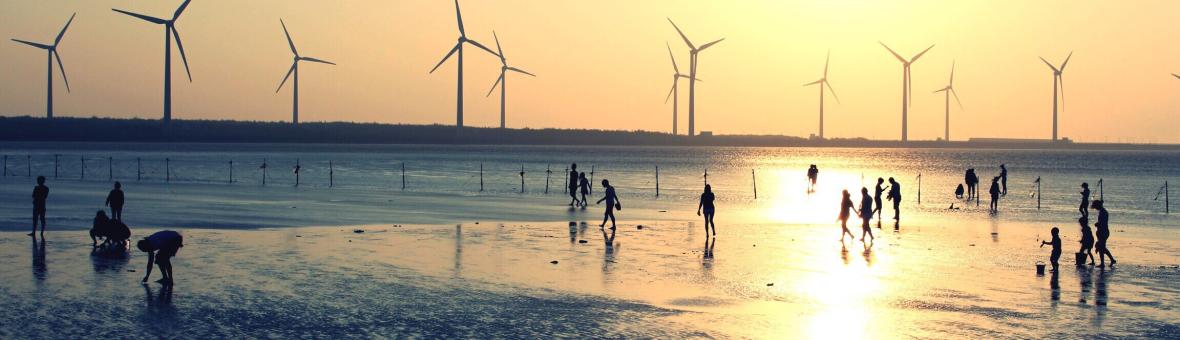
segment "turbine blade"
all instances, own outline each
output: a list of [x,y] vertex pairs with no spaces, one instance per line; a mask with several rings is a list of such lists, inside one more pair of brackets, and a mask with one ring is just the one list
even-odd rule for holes
[[953,88],[949,88],[949,90],[954,97],[960,108],[960,109],[964,109],[963,105],[960,100],[958,95],[957,94],[957,90],[956,92]]
[[328,61],[314,58],[306,57],[300,57],[300,60],[305,61],[321,63],[333,65],[337,65],[335,63]]
[[676,89],[677,88],[677,84],[678,83],[674,82],[667,95],[665,100],[665,104],[667,104],[669,101],[673,93]]
[[176,21],[182,13],[187,7],[191,1],[192,0],[185,0],[177,9],[174,13],[174,15],[172,19],[172,21]]
[[1072,56],[1072,53],[1074,52],[1071,51],[1065,60],[1062,64],[1060,68],[1061,71],[1065,71],[1064,70],[1069,61]]
[[295,70],[296,66],[296,62],[293,62],[291,67],[290,67],[288,72],[285,76],[276,90],[276,94],[279,90],[281,90],[285,83],[291,75]]
[[52,48],[52,46],[36,43],[31,42],[17,39],[10,39],[14,41],[25,44],[42,49],[48,50]]
[[953,86],[954,74],[955,66],[955,62],[953,59],[952,63],[952,67],[948,84],[948,88],[951,86]]
[[910,63],[912,63],[919,59],[920,57],[926,53],[936,45],[934,45],[932,44],[931,46],[914,56],[910,61]]
[[174,25],[170,25],[171,31],[177,43],[177,46],[181,56],[183,64],[184,64],[186,73],[190,82],[192,82],[191,73],[187,62],[187,58],[181,41],[180,36]]
[[61,60],[60,53],[55,52],[51,52],[55,57],[64,82],[68,92],[70,92],[70,88],[68,80],[66,73],[64,69],[64,65]]
[[1057,67],[1052,64],[1046,60],[1042,57],[1037,57],[1041,60],[1056,73],[1058,71]]
[[904,58],[889,47],[882,42],[879,41],[880,46],[881,45],[889,51],[896,58],[903,63],[907,62]]
[[288,30],[285,26],[285,22],[280,18],[280,22],[282,26],[285,35],[289,43],[290,48],[292,52],[295,56],[298,56],[298,53],[292,39],[289,34]]
[[1180,79],[1180,75],[1178,75],[1174,73],[1171,74],[1178,79]]
[[523,70],[518,68],[512,67],[508,67],[507,70],[513,71],[536,77],[536,75]]
[[823,83],[825,81],[822,79],[801,85],[804,86],[809,86]]
[[949,86],[946,87],[936,90],[932,91],[932,93],[937,93],[951,90]]
[[825,64],[824,68],[823,77],[826,79],[828,72],[828,68],[830,60],[830,50],[829,50],[826,56],[825,60]]
[[429,73],[432,73],[438,68],[456,52],[460,48],[462,43],[457,43],[444,57],[441,61],[437,63],[435,67],[431,69]]
[[491,50],[487,47],[474,40],[467,39],[465,41],[472,44],[477,47],[486,51],[498,57],[500,57],[500,55],[495,52]]
[[505,60],[506,58],[502,51],[501,45],[496,34],[494,30],[493,29],[493,33],[498,53],[497,53],[500,57],[503,65],[505,62],[506,64]]
[[501,74],[485,96],[486,97],[490,96],[494,91],[496,88],[504,78],[504,72],[501,72]]
[[699,78],[693,78],[686,75],[680,74],[675,75],[678,77],[689,79],[691,81],[698,81],[703,82],[703,80]]
[[465,37],[465,32],[461,14],[458,0],[455,0],[455,7],[457,20],[458,28],[460,32],[460,35]]
[[724,38],[722,38],[703,45],[698,49],[698,51],[702,51],[711,46],[720,42],[724,40]]
[[826,79],[825,78],[823,82],[825,86],[826,85],[829,91],[837,102],[839,104],[841,103],[839,98],[835,90],[834,89]]
[[66,31],[72,22],[76,15],[76,13],[74,13],[67,22],[55,39],[54,46],[55,46],[60,43]]
[[682,38],[687,45],[693,50],[697,50],[695,46],[687,37],[669,17],[668,20],[674,27],[677,32]]
[[166,20],[144,15],[117,9],[111,9],[114,11],[121,13],[138,18],[150,22],[157,24],[166,24],[167,22]]
[[670,50],[670,45],[667,41],[666,44],[674,70],[676,74],[679,74],[678,66],[674,57],[674,55],[671,49]]

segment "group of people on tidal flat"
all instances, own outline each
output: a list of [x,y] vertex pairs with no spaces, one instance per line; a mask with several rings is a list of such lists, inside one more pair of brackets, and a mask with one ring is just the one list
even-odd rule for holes
[[851,239],[856,239],[847,226],[847,222],[855,209],[856,214],[862,221],[862,236],[859,240],[863,241],[867,235],[871,240],[875,238],[871,232],[870,222],[874,214],[877,214],[879,228],[883,208],[882,193],[888,191],[886,199],[892,202],[894,214],[893,219],[900,222],[901,185],[891,176],[888,187],[882,187],[886,180],[878,177],[874,191],[874,195],[870,196],[868,188],[862,187],[859,207],[855,207],[848,190],[843,190],[840,206],[838,219],[841,223],[842,230],[840,239],[842,243],[846,234]]
[[[993,177],[988,192],[990,197],[989,208],[989,212],[994,214],[999,212],[999,202],[1001,197],[1008,194],[1007,184],[1008,172],[1005,164],[1000,164],[999,169],[999,174]],[[970,168],[965,171],[964,180],[967,187],[965,200],[969,201],[975,199],[977,207],[980,200],[979,191],[978,193],[980,180],[974,168]],[[964,198],[964,188],[963,184],[959,184],[955,191],[955,196],[960,199]]]
[[[110,208],[110,216],[104,209],[96,212],[89,234],[96,255],[113,256],[125,256],[132,233],[129,227],[123,221],[123,211],[125,198],[121,183],[116,181],[113,188],[107,195],[104,206]],[[148,254],[147,270],[142,282],[146,282],[150,277],[153,266],[157,266],[163,278],[155,282],[170,286],[173,282],[173,272],[170,260],[183,245],[183,237],[177,231],[163,230],[137,241],[136,248]],[[49,188],[45,183],[47,179],[43,176],[38,176],[32,193],[33,223],[32,231],[27,235],[33,237],[35,242],[38,235],[37,228],[40,223],[40,237],[44,243],[45,235],[47,203],[49,196]]]

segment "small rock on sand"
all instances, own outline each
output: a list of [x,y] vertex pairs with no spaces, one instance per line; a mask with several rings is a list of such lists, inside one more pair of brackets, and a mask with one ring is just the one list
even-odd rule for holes
[[134,269],[129,269],[126,271],[131,272],[136,272],[136,270]]
[[641,230],[645,227],[642,225],[638,225],[637,228],[639,230]]
[[560,262],[556,260],[554,260],[549,262],[552,264],[557,264]]
[[774,283],[768,283],[765,285],[769,287],[774,286]]
[[352,232],[356,233],[364,233],[365,231],[361,229],[357,229]]
[[579,240],[578,242],[582,244],[585,244],[589,242],[586,240]]

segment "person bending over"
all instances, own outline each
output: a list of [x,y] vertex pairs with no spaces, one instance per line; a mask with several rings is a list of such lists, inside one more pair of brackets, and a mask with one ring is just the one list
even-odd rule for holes
[[172,285],[174,277],[172,265],[170,259],[175,256],[179,248],[183,247],[183,238],[178,232],[169,230],[163,230],[155,233],[137,242],[137,249],[148,253],[148,260],[146,273],[141,282],[147,282],[151,274],[153,263],[157,265],[163,277],[155,282],[167,285]]

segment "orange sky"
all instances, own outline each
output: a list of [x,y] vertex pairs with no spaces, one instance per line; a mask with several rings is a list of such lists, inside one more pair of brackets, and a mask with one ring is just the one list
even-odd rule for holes
[[[967,109],[952,111],[951,138],[987,137],[1048,138],[1051,130],[1052,73],[1037,57],[1059,63],[1071,50],[1076,52],[1064,75],[1067,105],[1061,115],[1060,135],[1082,141],[1179,142],[1180,81],[1168,73],[1180,73],[1180,26],[1174,23],[1180,1],[1097,2],[1041,1],[872,1],[868,0],[762,1],[581,1],[469,0],[462,3],[468,37],[493,46],[492,29],[497,30],[510,63],[540,76],[533,79],[510,74],[508,126],[669,131],[672,105],[664,103],[672,71],[664,44],[670,41],[682,66],[687,65],[687,50],[665,18],[670,16],[698,44],[723,37],[727,40],[700,54],[696,128],[721,133],[781,134],[803,136],[816,132],[818,97],[814,88],[800,85],[820,78],[825,51],[833,53],[829,78],[843,103],[828,98],[826,136],[899,139],[901,66],[877,41],[883,41],[906,56],[933,44],[938,45],[912,67],[914,99],[910,115],[910,139],[934,139],[943,135],[943,96],[929,92],[944,87],[952,59],[957,61],[956,86]],[[195,82],[184,81],[179,56],[174,54],[173,116],[180,119],[290,120],[290,88],[274,93],[291,60],[278,19],[283,17],[302,54],[335,62],[340,65],[301,65],[301,120],[454,124],[455,67],[452,61],[433,74],[427,73],[454,43],[458,34],[451,1],[194,0],[178,23]],[[161,112],[163,28],[110,11],[113,7],[161,17],[168,16],[181,1],[120,1],[0,0],[0,36],[49,43],[73,11],[79,15],[59,47],[73,91],[67,95],[57,75],[56,115],[159,118]],[[44,115],[45,53],[7,40],[0,44],[0,113],[7,115]],[[467,49],[465,72],[467,126],[499,126],[498,95],[484,97],[500,71],[497,58]],[[687,117],[687,83],[682,84],[681,118]]]

